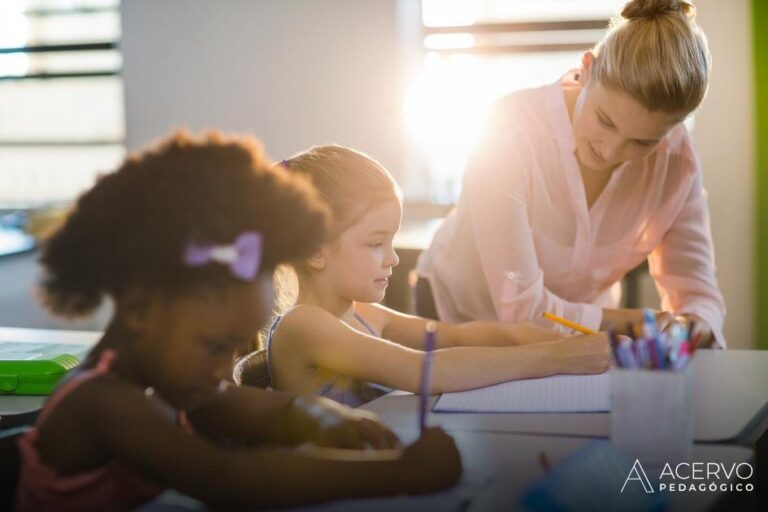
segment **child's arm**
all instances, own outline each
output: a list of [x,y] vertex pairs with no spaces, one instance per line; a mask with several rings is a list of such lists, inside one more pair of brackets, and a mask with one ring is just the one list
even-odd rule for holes
[[102,448],[108,457],[153,480],[213,506],[259,508],[298,505],[346,497],[357,497],[403,493],[429,492],[452,485],[461,473],[458,453],[451,438],[437,429],[433,429],[419,441],[405,449],[399,456],[377,460],[374,452],[360,452],[362,461],[350,460],[354,453],[347,453],[344,461],[295,453],[286,449],[219,448],[173,424],[159,404],[149,399],[138,389],[125,383],[113,381],[84,389],[78,413],[89,420],[83,422],[89,437]]
[[[302,365],[324,368],[355,379],[370,381],[407,391],[418,392],[424,352],[379,338],[364,334],[348,326],[323,309],[312,306],[302,306],[293,310],[283,318],[275,334],[278,339],[273,342],[274,360],[278,362],[283,354],[285,358],[300,358]],[[588,336],[579,336],[567,340],[510,347],[459,347],[439,349],[434,352],[434,366],[431,393],[438,393],[472,389],[510,380],[539,377],[562,373],[602,373],[610,364],[610,350],[605,334]]]
[[[567,337],[565,334],[530,323],[509,324],[500,322],[473,321],[459,324],[438,322],[437,348],[443,348],[463,346],[502,346],[519,345],[559,340]],[[359,303],[355,306],[364,317],[375,319],[376,324],[381,326],[382,337],[412,348],[422,350],[424,341],[424,330],[428,319],[401,313],[378,304],[365,304]]]
[[350,409],[328,399],[312,396],[299,396],[278,392],[266,391],[250,387],[230,387],[216,398],[188,412],[188,417],[197,431],[213,439],[227,439],[246,444],[268,443],[295,444],[310,442],[318,445],[348,448],[392,448],[399,445],[397,437],[370,411]]

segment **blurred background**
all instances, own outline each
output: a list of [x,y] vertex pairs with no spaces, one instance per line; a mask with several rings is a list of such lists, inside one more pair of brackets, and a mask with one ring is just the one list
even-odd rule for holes
[[[514,90],[553,82],[578,63],[580,55],[600,39],[609,20],[625,2],[611,0],[153,0],[1,0],[0,15],[0,326],[102,329],[110,311],[108,303],[95,317],[70,323],[50,317],[35,304],[34,287],[37,277],[35,242],[98,175],[115,168],[124,155],[180,127],[252,133],[262,139],[272,159],[279,160],[312,145],[333,142],[362,149],[380,160],[396,177],[405,195],[404,229],[398,240],[402,263],[387,295],[390,306],[409,310],[408,271],[443,216],[459,195],[464,164],[480,133],[490,102]],[[768,347],[768,330],[760,327],[768,311],[768,203],[768,39],[755,27],[768,27],[768,3],[763,0],[697,0],[697,19],[709,38],[714,65],[708,97],[688,122],[699,148],[709,195],[718,274],[728,309],[725,333],[731,347]],[[640,267],[625,282],[625,302],[631,306],[658,306],[658,297],[645,268]]]

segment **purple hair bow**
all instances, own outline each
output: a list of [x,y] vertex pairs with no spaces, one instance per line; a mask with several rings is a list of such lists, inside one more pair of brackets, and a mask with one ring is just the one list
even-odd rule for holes
[[257,232],[244,232],[238,236],[232,245],[200,245],[192,243],[187,245],[184,255],[184,261],[188,266],[195,267],[202,266],[212,262],[228,265],[232,274],[239,279],[250,281],[254,279],[260,268],[262,257],[262,235]]

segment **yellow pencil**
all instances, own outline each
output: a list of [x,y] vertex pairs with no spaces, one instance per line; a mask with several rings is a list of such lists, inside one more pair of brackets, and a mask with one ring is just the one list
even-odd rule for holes
[[570,321],[547,312],[543,312],[543,317],[551,321],[580,332],[584,334],[597,334],[597,332],[581,325]]

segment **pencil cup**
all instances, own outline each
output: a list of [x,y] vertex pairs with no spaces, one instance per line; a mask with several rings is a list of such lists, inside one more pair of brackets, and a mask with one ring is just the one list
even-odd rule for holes
[[675,463],[690,460],[693,444],[692,371],[689,365],[680,371],[612,368],[610,377],[611,395],[611,441],[616,447],[645,464],[661,467],[666,463]]

